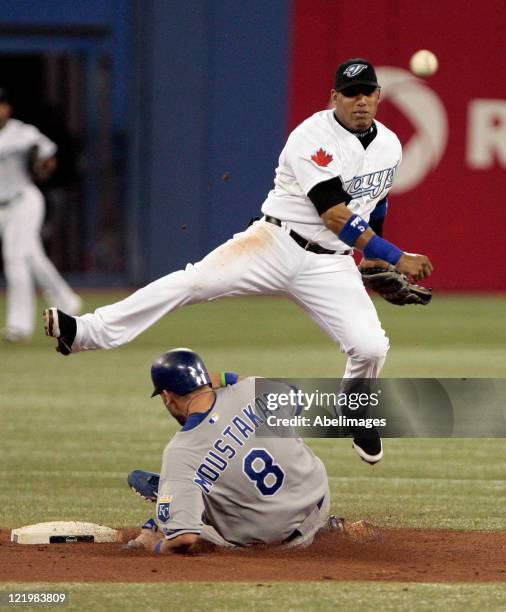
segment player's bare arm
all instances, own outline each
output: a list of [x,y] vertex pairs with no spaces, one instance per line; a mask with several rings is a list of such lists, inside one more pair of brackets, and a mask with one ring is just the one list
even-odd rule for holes
[[57,161],[56,156],[54,156],[44,160],[38,159],[35,160],[31,169],[33,177],[39,182],[44,182],[48,181],[57,168]]
[[[352,213],[347,207],[346,203],[342,202],[333,206],[321,214],[322,219],[327,227],[347,243],[363,252],[366,258],[369,253],[372,259],[383,259],[393,264],[399,271],[408,275],[415,280],[421,280],[429,276],[433,270],[432,264],[427,256],[423,255],[400,252],[400,256],[396,262],[381,256],[389,250],[395,260],[396,255],[392,249],[388,249],[385,245],[390,245],[376,234],[361,217]],[[399,250],[395,247],[398,256]]]
[[34,144],[27,150],[27,168],[32,179],[39,183],[44,183],[48,181],[51,176],[55,171],[57,167],[57,159],[55,155],[45,158],[41,156],[41,148],[38,144]]
[[155,532],[150,529],[142,529],[140,535],[134,540],[138,545],[152,552],[163,554],[178,553],[183,554],[193,552],[200,538],[197,534],[189,533],[183,534],[169,540],[165,538],[159,532]]

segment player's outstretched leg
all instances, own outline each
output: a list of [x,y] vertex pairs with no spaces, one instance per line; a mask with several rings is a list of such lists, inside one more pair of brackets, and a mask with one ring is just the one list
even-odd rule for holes
[[[90,313],[74,318],[75,329],[57,308],[50,308],[45,315],[46,334],[58,339],[60,353],[65,354],[86,350],[115,348],[131,341],[165,315],[183,306],[212,300],[221,297],[254,294],[280,294],[286,292],[293,275],[305,253],[284,230],[266,222],[259,221],[210,253],[201,261],[159,279],[138,290],[123,300],[97,309],[94,313]],[[64,329],[64,322],[69,323],[68,329]]]

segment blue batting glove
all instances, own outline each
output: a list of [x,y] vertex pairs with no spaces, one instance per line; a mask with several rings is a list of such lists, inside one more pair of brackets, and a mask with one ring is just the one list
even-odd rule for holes
[[156,522],[153,518],[149,518],[142,526],[141,529],[147,529],[153,532],[158,532],[158,526]]

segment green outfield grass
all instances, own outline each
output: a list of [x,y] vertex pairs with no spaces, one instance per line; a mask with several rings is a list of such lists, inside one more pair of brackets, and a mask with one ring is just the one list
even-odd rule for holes
[[[142,523],[154,509],[128,491],[125,480],[127,472],[136,468],[159,470],[162,449],[175,428],[158,399],[150,400],[149,364],[163,351],[178,346],[189,346],[202,353],[210,369],[238,371],[247,374],[293,377],[340,377],[346,361],[329,339],[293,303],[272,298],[231,299],[185,308],[165,318],[128,346],[116,350],[77,354],[65,359],[54,351],[54,342],[44,337],[41,323],[34,339],[25,345],[0,345],[0,418],[2,433],[0,452],[0,527],[10,527],[53,519],[77,519],[128,527]],[[328,467],[334,511],[350,518],[368,518],[382,525],[462,529],[506,529],[506,447],[503,439],[392,439],[385,442],[385,459],[373,468],[358,460],[347,440],[315,440],[310,443]],[[506,297],[436,297],[430,308],[395,307],[381,301],[377,306],[392,347],[383,374],[388,377],[506,377]],[[136,609],[131,603],[143,588],[151,594],[142,602],[145,609],[161,609],[165,600],[173,607],[189,609],[188,594],[191,590],[191,609],[208,609],[206,601],[221,609],[232,609],[235,601],[243,608],[272,601],[278,609],[309,607],[305,585],[270,585],[257,589],[251,585],[216,585],[194,588],[189,585],[71,585],[76,602],[102,602],[78,609]],[[499,586],[366,584],[318,584],[309,590],[320,611],[374,594],[375,608],[425,610],[444,601],[447,610],[465,609],[463,602],[472,598],[472,609],[498,609]],[[86,294],[87,310],[118,298],[118,294]]]
[[[63,607],[53,607],[52,610],[75,610],[108,612],[120,609],[125,612],[179,610],[197,612],[247,610],[316,610],[320,612],[381,610],[388,611],[432,612],[443,609],[447,612],[468,612],[472,610],[499,612],[504,610],[505,587],[499,584],[481,584],[477,585],[350,582],[322,582],[281,583],[241,583],[214,584],[204,583],[166,584],[153,583],[145,584],[87,584],[39,583],[30,585],[30,591],[65,592],[69,594],[69,603]],[[1,591],[28,591],[27,584],[12,583],[1,585]],[[23,605],[23,609],[46,609],[48,607],[28,608]]]

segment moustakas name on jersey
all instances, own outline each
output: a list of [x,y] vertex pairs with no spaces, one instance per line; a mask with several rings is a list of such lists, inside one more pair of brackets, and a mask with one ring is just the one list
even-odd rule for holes
[[332,232],[326,228],[315,207],[307,195],[314,186],[322,182],[338,177],[351,200],[348,205],[349,209],[367,220],[378,202],[385,197],[392,186],[395,174],[402,157],[402,147],[396,135],[381,123],[375,120],[377,135],[365,150],[356,135],[341,126],[335,118],[333,110],[326,110],[314,114],[298,126],[290,135],[280,157],[274,180],[274,189],[270,191],[262,207],[262,212],[288,222],[292,228],[311,240],[316,229],[318,244],[340,252],[349,248]]

